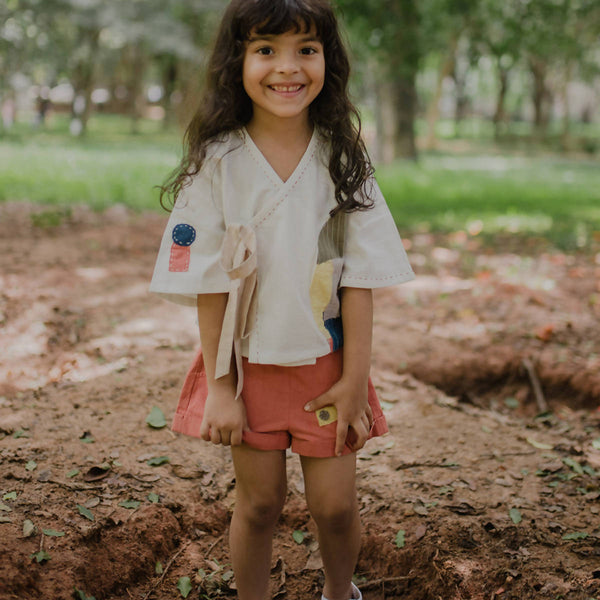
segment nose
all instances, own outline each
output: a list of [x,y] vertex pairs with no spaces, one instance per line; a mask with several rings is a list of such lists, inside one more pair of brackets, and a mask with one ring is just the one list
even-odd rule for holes
[[286,74],[295,73],[299,71],[299,66],[296,58],[295,53],[285,53],[280,55],[280,59],[277,64],[276,69],[278,73],[282,74]]

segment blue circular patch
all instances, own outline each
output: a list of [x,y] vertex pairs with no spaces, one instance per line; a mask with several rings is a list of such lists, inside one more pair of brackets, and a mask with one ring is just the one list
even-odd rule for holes
[[183,224],[179,224],[173,229],[172,238],[175,244],[179,246],[187,247],[192,245],[196,238],[196,230],[191,225]]

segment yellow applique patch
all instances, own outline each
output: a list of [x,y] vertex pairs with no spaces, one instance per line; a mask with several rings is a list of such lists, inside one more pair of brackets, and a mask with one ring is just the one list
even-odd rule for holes
[[331,337],[324,325],[323,314],[331,299],[332,294],[334,266],[332,260],[318,265],[317,264],[311,285],[310,292],[311,303],[314,319],[324,336],[328,339]]
[[335,406],[326,406],[316,411],[317,419],[320,427],[322,427],[334,422],[337,421],[337,410]]

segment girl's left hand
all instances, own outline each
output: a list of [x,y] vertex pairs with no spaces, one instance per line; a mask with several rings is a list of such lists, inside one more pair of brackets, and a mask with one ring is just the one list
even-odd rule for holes
[[372,410],[368,402],[368,381],[361,383],[342,377],[339,381],[334,384],[328,391],[310,402],[305,407],[306,412],[315,412],[327,406],[335,406],[337,413],[337,424],[335,450],[335,456],[341,456],[351,427],[357,438],[351,443],[351,448],[355,452],[362,448],[368,439],[373,422]]

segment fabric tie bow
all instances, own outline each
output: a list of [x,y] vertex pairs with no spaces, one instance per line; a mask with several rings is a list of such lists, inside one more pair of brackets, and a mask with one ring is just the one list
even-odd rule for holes
[[243,375],[241,349],[241,343],[251,332],[255,317],[255,293],[257,281],[257,244],[254,229],[245,225],[231,224],[227,226],[222,246],[220,264],[230,279],[230,289],[219,342],[216,365],[215,378],[226,376],[230,372],[232,350],[234,353],[237,370],[237,382],[236,399],[241,396],[243,385]]

